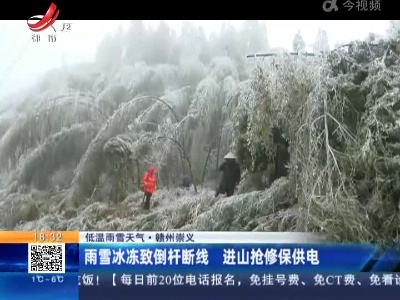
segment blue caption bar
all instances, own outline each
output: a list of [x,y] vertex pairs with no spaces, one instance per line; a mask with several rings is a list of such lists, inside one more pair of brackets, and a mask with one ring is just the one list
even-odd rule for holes
[[[377,249],[370,245],[317,244],[286,244],[282,245],[270,244],[255,244],[249,245],[227,244],[192,245],[178,244],[137,245],[127,244],[115,244],[86,244],[80,245],[80,271],[91,271],[122,272],[126,270],[131,270],[134,265],[136,270],[146,270],[153,269],[158,271],[177,270],[189,271],[193,270],[204,271],[212,271],[216,269],[226,272],[240,272],[248,270],[266,270],[291,272],[295,271],[304,272],[313,272],[317,270],[329,272],[356,272],[363,271],[368,264],[373,260]],[[388,264],[384,262],[383,266],[392,265],[399,261],[400,256],[398,252],[397,255],[391,257]]]

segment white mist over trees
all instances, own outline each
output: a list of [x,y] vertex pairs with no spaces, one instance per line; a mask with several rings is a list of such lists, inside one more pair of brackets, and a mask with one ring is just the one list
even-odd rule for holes
[[[399,61],[398,33],[393,22],[390,38],[380,41],[355,42],[330,52],[327,32],[320,28],[313,44],[313,51],[324,55],[307,56],[302,54],[306,45],[299,31],[293,39],[293,49],[298,55],[283,53],[250,63],[246,59],[247,54],[267,53],[271,51],[265,24],[258,21],[245,21],[241,29],[226,25],[208,38],[202,29],[188,22],[178,35],[164,21],[155,29],[147,28],[142,21],[131,21],[129,28],[107,35],[98,46],[95,62],[53,70],[44,76],[38,85],[20,105],[3,111],[0,121],[0,155],[2,214],[2,228],[8,229],[147,230],[248,230],[324,232],[334,239],[342,241],[374,241],[385,244],[396,240],[399,217],[397,212],[400,187],[395,179],[400,176],[397,166],[399,135],[398,121]],[[212,197],[219,178],[218,166],[228,151],[236,152],[242,169],[243,179],[235,196],[225,199]],[[158,184],[151,213],[144,213],[139,206],[143,196],[139,189],[142,174],[150,165],[155,166]],[[288,174],[279,179],[276,173],[284,152],[288,152]],[[193,189],[188,192],[179,188],[184,175],[192,179]]]

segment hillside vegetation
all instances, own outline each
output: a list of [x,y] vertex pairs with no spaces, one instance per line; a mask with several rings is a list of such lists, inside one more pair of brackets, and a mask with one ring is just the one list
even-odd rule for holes
[[[3,112],[0,121],[1,229],[116,230],[199,230],[294,231],[322,232],[337,241],[367,241],[388,244],[399,241],[400,150],[400,45],[394,24],[389,38],[353,42],[329,52],[326,33],[319,31],[312,56],[305,53],[300,33],[295,36],[293,46],[296,55],[272,49],[268,45],[266,28],[259,21],[246,21],[240,31],[225,25],[219,33],[206,38],[202,30],[187,24],[179,37],[163,21],[156,30],[145,28],[141,21],[132,21],[130,29],[107,36],[99,46],[95,62],[51,71],[20,105]],[[218,166],[228,151],[237,153],[242,169],[243,177],[236,196],[213,198],[219,176]],[[138,187],[141,177],[150,164],[156,168],[158,184],[150,213],[140,208],[143,196]],[[289,148],[288,176],[274,176],[274,166],[279,163],[282,143],[273,136],[276,129]],[[179,188],[183,175],[189,176],[194,184],[190,192]],[[275,53],[263,59],[246,59],[246,54]]]

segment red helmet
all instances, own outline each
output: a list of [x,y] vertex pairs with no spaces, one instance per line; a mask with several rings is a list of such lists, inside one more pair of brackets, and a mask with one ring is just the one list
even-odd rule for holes
[[150,173],[154,173],[155,170],[154,167],[150,166],[149,169],[149,171]]

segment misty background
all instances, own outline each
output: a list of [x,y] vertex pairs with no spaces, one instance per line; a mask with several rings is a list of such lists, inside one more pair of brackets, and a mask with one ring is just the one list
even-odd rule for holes
[[[322,232],[335,241],[390,243],[400,241],[400,116],[400,21],[71,21],[71,32],[61,32],[63,21],[56,21],[57,42],[47,42],[47,34],[53,34],[51,28],[41,34],[41,42],[33,42],[32,33],[23,21],[0,21],[1,52],[0,59],[0,230],[120,230],[127,231],[166,230]],[[234,153],[242,171],[241,178],[233,196],[214,195],[221,178],[220,165],[229,151]],[[152,198],[150,211],[143,209],[142,175],[152,165],[157,177],[157,188]],[[268,56],[246,59],[247,54],[261,54]],[[190,178],[190,189],[184,188],[184,178]]]
[[[2,43],[0,50],[0,101],[3,105],[9,101],[5,96],[32,86],[41,75],[52,69],[61,67],[64,63],[69,66],[79,63],[94,61],[97,48],[103,38],[109,33],[114,33],[120,28],[126,30],[129,26],[130,21],[82,21],[78,20],[68,21],[56,21],[55,28],[61,30],[62,22],[73,24],[70,33],[58,33],[58,39],[56,43],[49,43],[45,41],[38,43],[33,43],[31,38],[32,34],[24,21],[8,21],[0,20],[0,36]],[[283,48],[289,51],[292,50],[292,43],[295,35],[299,30],[308,49],[314,44],[319,29],[323,29],[328,33],[330,49],[336,45],[359,39],[365,39],[371,32],[383,36],[389,28],[389,21],[366,21],[362,20],[330,21],[306,21],[280,20],[278,21],[260,21],[266,25],[268,43],[271,48]],[[213,32],[219,33],[223,24],[230,25],[238,29],[243,25],[243,21],[233,20],[208,20],[204,21],[190,21],[194,26],[203,28],[205,34],[209,37]],[[179,35],[186,21],[169,21],[164,21]],[[144,21],[145,25],[156,29],[161,21]],[[44,39],[47,33],[42,34]]]

